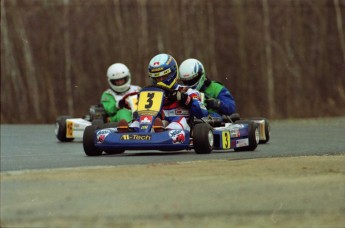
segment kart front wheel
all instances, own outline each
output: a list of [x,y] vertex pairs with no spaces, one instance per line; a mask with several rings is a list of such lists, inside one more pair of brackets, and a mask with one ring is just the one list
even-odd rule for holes
[[66,120],[72,117],[68,116],[61,116],[56,119],[55,134],[57,138],[60,142],[70,142],[74,140],[74,138],[68,138],[66,137],[67,127]]
[[94,141],[95,130],[98,129],[96,128],[98,127],[90,125],[92,126],[87,126],[84,131],[83,138],[83,146],[85,154],[89,156],[99,156],[102,154],[102,150],[101,150],[95,146]]
[[109,155],[120,154],[124,153],[126,151],[124,150],[118,150],[112,149],[111,149],[104,150],[105,153]]
[[195,125],[193,131],[193,143],[194,149],[197,154],[209,154],[212,152],[214,139],[213,138],[213,133],[211,128],[208,124],[204,123],[200,123],[200,124]]

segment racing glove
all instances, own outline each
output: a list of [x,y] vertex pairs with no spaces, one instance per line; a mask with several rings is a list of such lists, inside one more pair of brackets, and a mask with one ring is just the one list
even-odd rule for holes
[[220,105],[220,100],[212,98],[210,98],[205,101],[206,103],[206,107],[209,109],[215,109],[215,110],[219,109]]
[[121,99],[118,104],[118,107],[121,109],[126,107],[126,101],[123,99]]
[[168,100],[171,100],[178,101],[183,105],[187,107],[191,104],[191,99],[187,94],[183,93],[182,93],[179,91],[170,91],[172,92],[168,92],[167,97]]

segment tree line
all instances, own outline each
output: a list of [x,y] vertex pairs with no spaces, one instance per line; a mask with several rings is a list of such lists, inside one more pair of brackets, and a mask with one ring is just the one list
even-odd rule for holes
[[122,62],[131,69],[133,84],[144,86],[150,83],[147,72],[147,66],[150,59],[158,53],[169,53],[180,63],[184,60],[191,57],[199,59],[204,65],[209,78],[220,82],[227,86],[236,100],[238,112],[243,116],[263,116],[274,119],[320,117],[345,115],[345,39],[344,32],[345,0],[164,0],[1,0],[1,123],[52,123],[57,116],[66,114],[79,117],[87,113],[90,105],[99,103],[101,92],[107,88],[106,71],[111,63]]

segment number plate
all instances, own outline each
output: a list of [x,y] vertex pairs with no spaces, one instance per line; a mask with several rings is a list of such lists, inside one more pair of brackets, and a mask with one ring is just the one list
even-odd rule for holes
[[231,145],[231,140],[230,133],[229,131],[225,131],[223,132],[222,133],[222,148],[225,149],[230,149]]
[[160,111],[163,100],[164,93],[160,91],[142,91],[140,94],[139,98],[138,107],[138,111],[139,115],[158,115],[156,114]]

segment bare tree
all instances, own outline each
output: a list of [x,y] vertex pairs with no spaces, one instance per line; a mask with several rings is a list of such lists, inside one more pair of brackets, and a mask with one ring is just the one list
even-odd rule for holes
[[274,97],[275,99],[274,88],[274,81],[273,72],[272,55],[271,44],[270,25],[270,21],[269,8],[267,0],[262,0],[263,7],[264,27],[265,48],[266,59],[267,71],[267,95],[269,107],[269,116],[274,116],[275,112],[275,102]]
[[[345,64],[345,37],[343,27],[342,21],[343,22],[340,5],[339,0],[334,0],[334,4],[336,13],[336,18],[338,33],[340,45],[342,52],[343,60]],[[345,5],[343,1],[343,8],[344,6]]]
[[71,61],[70,44],[70,39],[69,34],[70,36],[69,27],[69,0],[64,0],[63,4],[64,4],[63,26],[63,32],[64,32],[63,36],[64,40],[65,68],[65,81],[67,101],[68,109],[68,113],[73,116],[74,114],[74,102],[72,90],[71,69],[71,65],[72,59]]

